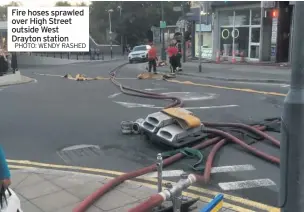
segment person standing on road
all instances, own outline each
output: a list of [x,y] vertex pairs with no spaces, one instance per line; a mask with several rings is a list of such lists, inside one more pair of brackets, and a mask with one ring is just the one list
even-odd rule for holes
[[151,44],[151,48],[148,52],[148,72],[150,73],[153,66],[153,71],[155,75],[157,73],[156,69],[157,55],[157,51],[155,46],[153,45],[155,44]]
[[171,69],[171,73],[175,73],[178,66],[178,56],[177,58],[178,51],[177,47],[176,47],[173,42],[167,49],[167,51],[169,58],[169,62],[171,66],[170,69]]

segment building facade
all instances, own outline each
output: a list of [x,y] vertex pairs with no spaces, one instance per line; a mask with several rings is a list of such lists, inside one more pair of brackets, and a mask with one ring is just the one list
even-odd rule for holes
[[[228,1],[226,2],[210,2],[207,6],[210,13],[209,17],[212,16],[210,23],[212,31],[212,44],[207,46],[212,46],[212,59],[215,59],[218,51],[224,59],[231,60],[233,53],[238,61],[243,57],[249,61],[291,62],[291,51],[293,24],[293,6],[292,2],[277,2],[273,1],[263,2],[254,2],[250,1],[238,2]],[[192,12],[193,16],[192,19],[198,22],[197,13]],[[205,35],[202,31],[202,37],[208,41],[208,35]],[[199,4],[197,1],[192,7],[199,8]],[[203,47],[204,49],[205,42],[203,42]],[[199,3],[203,5],[204,1]],[[197,43],[197,38],[194,42]]]

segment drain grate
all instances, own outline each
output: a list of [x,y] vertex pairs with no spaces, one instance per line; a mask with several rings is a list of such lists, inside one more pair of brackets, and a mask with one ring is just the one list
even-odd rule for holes
[[100,147],[96,145],[81,144],[79,145],[75,145],[64,148],[59,151],[57,151],[58,156],[67,164],[71,165],[76,164],[81,161],[85,161],[92,158],[101,156],[102,151],[101,151]]

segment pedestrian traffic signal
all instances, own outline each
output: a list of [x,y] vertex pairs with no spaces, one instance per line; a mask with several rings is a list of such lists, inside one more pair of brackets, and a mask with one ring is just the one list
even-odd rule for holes
[[277,18],[278,16],[278,10],[276,9],[275,8],[272,12],[272,16],[273,18]]

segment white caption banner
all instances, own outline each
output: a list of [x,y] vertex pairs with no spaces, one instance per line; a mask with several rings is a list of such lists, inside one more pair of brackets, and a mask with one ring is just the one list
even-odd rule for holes
[[8,7],[8,36],[7,40],[9,52],[85,52],[89,51],[89,7],[39,7],[35,8],[17,7]]

